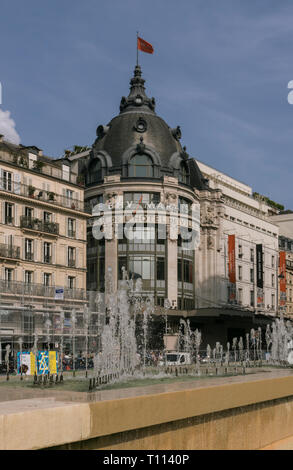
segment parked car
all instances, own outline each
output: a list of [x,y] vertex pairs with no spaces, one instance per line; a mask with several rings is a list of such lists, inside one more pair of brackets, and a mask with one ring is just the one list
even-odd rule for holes
[[159,365],[164,366],[164,365],[168,366],[185,365],[190,365],[191,363],[191,357],[190,353],[182,352],[169,352],[171,353],[166,353],[162,360],[159,363]]

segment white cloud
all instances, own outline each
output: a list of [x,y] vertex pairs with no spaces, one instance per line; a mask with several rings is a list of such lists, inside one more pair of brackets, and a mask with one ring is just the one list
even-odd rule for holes
[[11,113],[8,111],[4,111],[0,109],[0,134],[4,135],[5,139],[10,142],[18,145],[20,142],[20,137],[15,128],[15,123],[13,119],[10,116]]

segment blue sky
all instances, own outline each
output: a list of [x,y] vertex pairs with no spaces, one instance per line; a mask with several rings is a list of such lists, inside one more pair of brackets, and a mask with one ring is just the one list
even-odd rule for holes
[[172,127],[181,125],[182,141],[190,155],[252,186],[254,190],[293,209],[292,170],[293,136],[293,106],[288,103],[288,82],[293,79],[293,2],[289,0],[181,0],[106,0],[52,0],[45,2],[33,0],[2,0],[0,23],[0,77],[3,98],[0,107],[0,129],[11,129],[14,121],[16,131],[22,144],[39,146],[48,155],[57,157],[74,145],[92,145],[98,124],[107,124],[114,115],[118,114],[121,96],[129,94],[129,83],[136,61],[136,31],[155,47],[154,55],[140,53],[140,62],[146,82],[147,95],[156,97],[156,111]]

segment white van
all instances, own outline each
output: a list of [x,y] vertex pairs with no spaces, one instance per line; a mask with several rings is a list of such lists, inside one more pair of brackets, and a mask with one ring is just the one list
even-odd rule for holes
[[159,365],[174,366],[185,365],[189,365],[191,364],[191,360],[190,353],[178,352],[168,352],[170,353],[166,353],[162,361],[160,361]]

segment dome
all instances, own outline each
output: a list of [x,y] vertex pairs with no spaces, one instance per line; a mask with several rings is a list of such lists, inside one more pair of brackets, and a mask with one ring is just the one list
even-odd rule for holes
[[[101,163],[101,179],[107,174],[119,174],[123,177],[133,176],[133,172],[129,172],[129,166],[132,158],[136,155],[143,155],[150,158],[153,166],[152,178],[161,178],[165,175],[174,176],[180,180],[181,175],[184,183],[193,185],[188,175],[198,173],[196,188],[200,183],[202,176],[198,168],[196,172],[190,171],[189,158],[185,148],[182,149],[180,142],[181,136],[181,131],[179,126],[173,129],[160,117],[155,113],[155,98],[149,98],[146,94],[140,66],[136,65],[134,75],[130,81],[130,92],[128,97],[122,97],[120,104],[120,114],[116,116],[106,125],[99,125],[97,129],[97,138],[93,145],[88,170],[90,174],[90,167],[95,165],[93,160],[99,159]],[[197,165],[193,159],[192,166]],[[92,175],[88,180],[92,181]],[[151,174],[147,172],[146,176]]]

